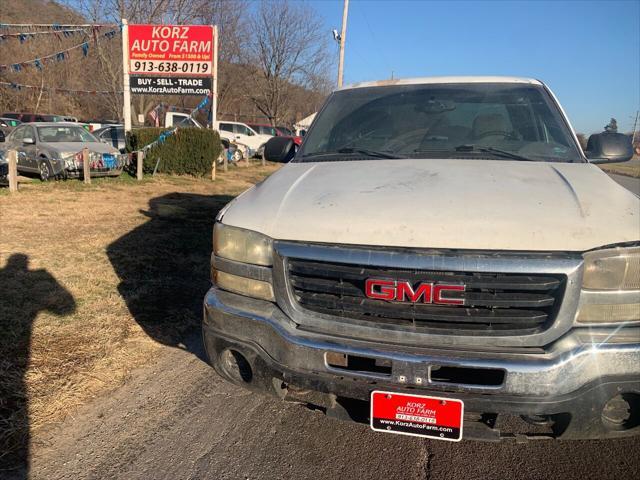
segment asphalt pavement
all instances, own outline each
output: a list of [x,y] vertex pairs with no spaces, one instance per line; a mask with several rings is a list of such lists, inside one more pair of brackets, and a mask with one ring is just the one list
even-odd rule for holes
[[[569,442],[539,441],[522,444],[511,443],[445,442],[373,432],[367,426],[333,420],[298,405],[286,404],[268,397],[254,394],[221,380],[203,360],[199,339],[196,335],[190,348],[180,349],[165,346],[156,362],[134,371],[126,384],[111,394],[95,400],[58,425],[35,436],[29,478],[38,479],[246,479],[436,479],[459,480],[486,479],[599,479],[637,479],[640,471],[640,438],[622,440]],[[640,194],[640,180],[613,175],[614,180]]]
[[626,176],[614,174],[610,174],[611,178],[612,178],[617,182],[623,186],[637,195],[640,195],[640,178]]

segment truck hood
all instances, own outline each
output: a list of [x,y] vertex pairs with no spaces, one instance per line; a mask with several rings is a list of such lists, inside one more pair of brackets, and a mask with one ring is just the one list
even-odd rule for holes
[[584,251],[606,245],[640,240],[640,199],[611,179],[595,165],[520,161],[408,159],[403,160],[348,161],[288,164],[234,201],[224,214],[223,223],[261,232],[275,239],[342,244],[454,249],[532,251]]

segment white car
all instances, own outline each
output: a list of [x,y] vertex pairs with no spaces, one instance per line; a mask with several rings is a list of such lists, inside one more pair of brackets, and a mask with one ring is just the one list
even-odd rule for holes
[[[617,438],[640,434],[640,199],[610,178],[595,163],[630,160],[632,153],[630,137],[615,132],[592,135],[586,156],[555,96],[538,80],[497,77],[447,77],[373,82],[340,89],[330,95],[291,161],[218,212],[213,234],[212,283],[204,303],[203,334],[208,359],[224,378],[257,391],[266,391],[281,399],[304,403],[329,415],[365,422],[376,431],[414,435],[440,440],[563,439]],[[265,147],[266,160],[290,161],[292,139],[274,136]]]
[[260,134],[244,123],[229,121],[216,122],[216,130],[218,130],[222,139],[226,139],[232,142],[246,145],[255,151],[262,151],[265,144],[273,136]]

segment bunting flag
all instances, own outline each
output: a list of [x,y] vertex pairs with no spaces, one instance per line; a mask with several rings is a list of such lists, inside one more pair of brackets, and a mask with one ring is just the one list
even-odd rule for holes
[[0,86],[11,88],[15,90],[30,89],[47,91],[55,93],[81,94],[100,95],[123,94],[122,90],[116,91],[107,91],[85,90],[70,89],[66,88],[50,87],[43,87],[31,85],[27,85],[18,83],[0,81]]
[[59,31],[67,29],[80,28],[102,28],[106,27],[111,28],[119,27],[119,24],[96,24],[92,23],[88,24],[56,24],[58,23],[50,24],[20,24],[0,23],[0,29],[6,29],[17,28],[26,30],[27,29],[45,28]]
[[72,29],[48,30],[31,31],[11,32],[7,33],[0,30],[0,41],[12,38],[18,39],[21,43],[40,35],[54,35],[59,39],[75,36],[77,33],[87,34],[87,28],[74,28]]
[[[44,63],[52,61],[57,62],[62,61],[68,58],[70,52],[76,49],[81,49],[83,56],[86,57],[89,52],[89,44],[87,40],[83,42],[61,51],[48,55],[26,61],[10,64],[0,64],[0,71],[9,69],[14,72],[21,72],[26,67],[35,67],[39,70],[42,70]],[[98,36],[113,39],[118,32],[117,30],[112,30]],[[94,30],[94,38],[98,39]]]
[[[168,137],[178,133],[178,127],[172,127],[174,128],[165,131],[161,133],[159,137],[154,141],[146,145],[139,150],[145,152],[152,148],[165,142]],[[190,112],[189,116],[192,117],[201,109],[205,107],[210,101],[210,96],[205,96],[201,102]],[[164,104],[160,103],[156,108],[160,107]]]

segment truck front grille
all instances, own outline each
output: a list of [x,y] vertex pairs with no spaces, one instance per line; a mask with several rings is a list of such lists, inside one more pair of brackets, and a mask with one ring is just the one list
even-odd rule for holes
[[[339,321],[363,324],[384,325],[419,332],[437,331],[446,334],[483,335],[501,335],[530,334],[542,331],[551,325],[559,308],[566,283],[565,275],[491,273],[402,269],[326,262],[289,258],[287,262],[288,280],[295,300],[303,309],[332,316]],[[378,300],[365,297],[365,281],[370,278],[400,280],[415,284],[424,283],[465,285],[465,291],[449,293],[450,298],[463,299],[463,305],[444,305]]]

